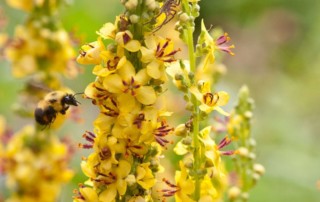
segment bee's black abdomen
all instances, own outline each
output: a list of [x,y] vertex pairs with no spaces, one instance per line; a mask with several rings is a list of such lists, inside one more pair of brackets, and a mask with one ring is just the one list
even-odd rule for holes
[[36,122],[40,124],[41,125],[49,125],[53,122],[56,117],[56,112],[51,106],[45,109],[44,110],[40,108],[36,108],[34,114]]

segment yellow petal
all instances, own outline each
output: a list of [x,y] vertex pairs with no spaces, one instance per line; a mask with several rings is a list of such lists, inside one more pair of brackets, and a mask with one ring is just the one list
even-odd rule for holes
[[90,202],[96,202],[98,201],[98,197],[96,192],[93,188],[89,187],[82,187],[84,188],[80,188],[80,190],[79,190],[81,194],[85,199],[85,201]]
[[112,93],[121,93],[122,91],[123,85],[121,77],[117,74],[114,74],[110,75],[104,79],[103,84],[104,88],[108,91]]
[[116,27],[115,28],[114,24],[110,23],[106,23],[106,25],[105,23],[101,29],[100,27],[100,30],[96,32],[98,35],[105,39],[114,39],[115,35]]
[[156,50],[157,46],[157,39],[154,35],[150,35],[146,37],[145,40],[146,47],[149,49]]
[[226,116],[230,116],[230,114],[222,109],[223,108],[217,107],[216,106],[214,110],[218,111],[219,113]]
[[136,52],[140,50],[141,46],[140,42],[137,40],[131,40],[124,45],[125,49],[126,49],[131,52]]
[[114,184],[110,184],[107,189],[106,189],[99,194],[99,201],[108,202],[113,202],[117,194],[116,185]]
[[128,94],[120,94],[117,98],[117,100],[119,104],[118,109],[119,107],[119,109],[122,113],[126,113],[131,112],[136,108],[137,104],[135,98]]
[[221,91],[217,92],[217,93],[219,97],[219,98],[216,104],[218,106],[222,106],[227,104],[229,100],[230,97],[228,93],[224,91]]
[[110,71],[106,68],[101,65],[96,65],[93,69],[92,73],[95,75],[103,77],[105,77],[114,72],[115,71]]
[[188,153],[188,151],[187,146],[180,141],[179,141],[174,148],[174,152],[178,155],[184,155]]
[[85,45],[84,44],[81,48],[83,52],[83,54],[80,54],[77,58],[77,62],[81,64],[96,64],[96,65],[100,63],[101,59],[100,55],[101,51],[105,49],[103,42],[102,43],[101,38],[98,39],[98,40],[89,44]]
[[160,64],[154,60],[155,61],[153,61],[147,65],[147,72],[149,76],[155,79],[159,79],[161,76],[160,68]]
[[124,195],[127,189],[127,184],[125,180],[121,179],[119,180],[118,178],[116,185],[117,183],[117,188],[119,195]]
[[141,47],[140,52],[141,50],[141,56],[142,54],[141,60],[143,63],[147,63],[150,62],[155,59],[155,54],[154,50],[148,49],[145,47]]
[[143,86],[136,90],[137,93],[136,98],[141,104],[147,105],[154,104],[156,100],[156,94],[154,90],[151,86]]
[[95,176],[95,175],[94,171],[90,168],[86,161],[82,161],[81,163],[81,167],[82,171],[87,177],[91,177]]
[[203,98],[202,92],[201,94],[200,92],[196,86],[191,86],[190,89],[189,89],[192,94],[196,97],[198,101],[202,102]]
[[126,61],[123,65],[123,67],[118,70],[118,72],[119,76],[123,79],[122,80],[126,81],[130,81],[132,78],[133,77],[135,76],[136,72],[134,67],[130,61],[126,60]]
[[214,107],[211,107],[205,104],[201,104],[199,107],[200,110],[208,114],[213,110],[214,110]]
[[139,71],[135,77],[135,79],[140,85],[144,85],[149,82],[150,78],[147,73],[146,69],[143,69]]

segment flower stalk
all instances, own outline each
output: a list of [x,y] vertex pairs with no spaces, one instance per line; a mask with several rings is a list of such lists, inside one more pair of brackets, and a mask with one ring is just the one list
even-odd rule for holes
[[[199,140],[200,122],[199,103],[197,99],[194,95],[191,94],[191,101],[193,105],[192,124],[192,133],[194,145],[194,154],[193,152],[194,160],[194,173],[198,173],[199,170],[200,172],[201,160],[200,142]],[[188,56],[190,67],[190,72],[194,73],[197,71],[196,68],[196,61],[194,44],[193,35],[194,27],[190,26],[189,25],[186,31],[187,33],[187,42],[188,52],[189,58]],[[195,187],[194,198],[197,202],[198,201],[200,197],[201,182],[200,175],[195,174]],[[187,4],[187,1],[183,1],[182,0],[183,4]],[[194,82],[192,85],[196,85]]]
[[249,191],[254,187],[261,177],[265,172],[264,168],[261,164],[254,162],[256,161],[256,157],[255,153],[256,143],[251,134],[251,120],[253,116],[252,112],[254,103],[252,98],[250,98],[248,86],[243,86],[239,92],[238,99],[238,103],[232,112],[229,118],[227,125],[227,130],[233,139],[238,139],[234,143],[235,147],[238,151],[238,155],[234,156],[233,161],[235,165],[235,169],[233,172],[232,182],[228,192],[229,200],[232,201],[248,201]]

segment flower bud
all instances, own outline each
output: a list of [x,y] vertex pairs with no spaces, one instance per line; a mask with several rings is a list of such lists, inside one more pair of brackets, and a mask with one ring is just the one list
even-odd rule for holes
[[232,200],[234,200],[238,198],[241,193],[241,191],[238,187],[234,186],[230,188],[228,192],[228,198]]
[[253,113],[250,111],[246,111],[244,114],[245,117],[249,119],[251,119],[253,117]]
[[185,13],[183,13],[179,16],[179,20],[184,23],[188,21],[189,20],[189,16]]
[[138,0],[130,0],[126,2],[125,5],[126,9],[131,10],[135,10],[138,4]]
[[182,80],[183,79],[183,75],[179,74],[175,74],[175,80]]
[[187,158],[183,161],[185,166],[185,167],[191,169],[193,168],[193,160],[191,158]]
[[191,137],[187,137],[183,139],[182,143],[186,145],[191,145],[192,143],[192,138]]
[[254,181],[255,182],[259,181],[260,177],[260,175],[256,173],[254,173],[253,172],[252,177]]
[[241,195],[241,198],[245,201],[247,201],[249,198],[249,194],[247,192],[243,192]]
[[245,147],[241,147],[237,150],[238,152],[238,154],[242,157],[248,157],[249,153],[249,150]]
[[135,24],[138,23],[140,18],[138,18],[140,17],[134,14],[129,17],[131,23]]
[[255,146],[256,148],[256,143],[255,139],[251,138],[250,137],[249,143],[250,147],[254,148]]
[[128,184],[130,186],[134,185],[136,183],[136,179],[134,175],[131,174],[127,176],[125,180]]
[[147,5],[148,10],[152,11],[156,9],[158,6],[156,5],[158,5],[156,1],[154,0],[146,0],[145,3],[146,7]]
[[263,165],[257,163],[253,165],[253,168],[254,172],[258,173],[260,175],[264,175],[265,171],[265,169]]
[[186,136],[187,132],[187,128],[186,128],[185,124],[181,124],[179,125],[175,128],[174,133],[176,136]]
[[256,159],[256,154],[252,152],[250,153],[249,153],[248,157],[250,157],[248,158],[252,160]]

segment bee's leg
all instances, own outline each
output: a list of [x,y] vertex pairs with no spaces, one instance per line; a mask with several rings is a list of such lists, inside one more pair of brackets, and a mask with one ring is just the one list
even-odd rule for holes
[[60,110],[60,113],[64,115],[66,114],[66,112],[69,108],[69,106],[65,106],[64,109]]

